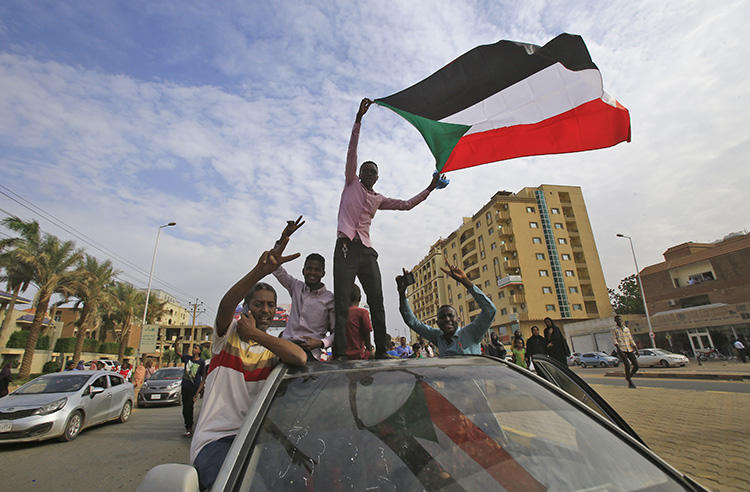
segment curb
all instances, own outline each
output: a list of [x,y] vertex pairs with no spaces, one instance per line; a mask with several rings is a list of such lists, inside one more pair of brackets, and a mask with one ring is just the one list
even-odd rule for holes
[[[684,379],[711,380],[721,380],[742,381],[745,379],[750,379],[750,375],[738,374],[704,373],[677,373],[673,372],[669,373],[644,372],[640,371],[633,376],[635,378],[661,378]],[[604,375],[606,377],[617,377],[624,378],[624,372],[609,372]]]

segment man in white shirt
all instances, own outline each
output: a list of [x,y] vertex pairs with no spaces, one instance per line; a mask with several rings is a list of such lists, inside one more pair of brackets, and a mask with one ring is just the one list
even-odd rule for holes
[[[201,490],[209,489],[215,480],[235,436],[245,419],[246,415],[271,371],[279,361],[298,366],[304,366],[308,357],[302,348],[292,342],[265,333],[276,311],[276,293],[270,285],[260,282],[262,278],[276,270],[280,265],[298,257],[299,253],[284,257],[282,253],[288,238],[269,251],[264,252],[253,269],[229,289],[220,302],[215,323],[211,362],[205,382],[205,396],[190,449],[190,459],[198,472]],[[244,309],[238,321],[233,319],[235,308],[244,297]]]
[[628,327],[622,325],[622,319],[620,315],[614,316],[615,325],[611,330],[612,341],[619,357],[623,363],[625,379],[628,383],[629,388],[637,388],[632,381],[632,376],[639,370],[639,366],[637,359],[639,352]]
[[740,339],[736,339],[733,343],[733,345],[737,352],[739,357],[743,363],[746,363],[747,361],[746,347]]

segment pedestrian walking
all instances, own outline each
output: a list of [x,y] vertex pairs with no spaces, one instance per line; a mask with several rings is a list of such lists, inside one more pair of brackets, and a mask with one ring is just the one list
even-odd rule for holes
[[734,339],[733,344],[734,347],[737,352],[738,357],[743,363],[747,363],[746,346],[738,339]]
[[527,339],[525,348],[526,352],[527,366],[530,366],[532,355],[546,355],[546,345],[545,338],[539,334],[539,329],[536,325],[531,327],[532,336]]
[[544,322],[549,331],[544,331],[550,335],[545,338],[547,355],[567,367],[567,358],[570,354],[570,350],[561,329],[553,322],[551,318],[544,318]]
[[527,368],[526,359],[526,354],[522,338],[514,338],[512,349],[512,361],[517,365],[524,368]]
[[494,332],[490,334],[490,343],[485,346],[485,355],[496,357],[500,359],[504,360],[507,354],[504,344],[500,340],[499,335]]
[[191,355],[186,354],[182,354],[179,347],[181,338],[178,338],[175,343],[173,349],[184,365],[184,370],[181,385],[181,392],[184,423],[186,430],[184,435],[192,438],[194,419],[194,403],[198,394],[202,388],[202,382],[205,372],[205,363],[201,356],[202,347],[196,343],[193,347]]
[[149,360],[145,362],[145,372],[144,381],[146,381],[151,378],[156,371],[156,369],[154,366],[153,361]]
[[132,370],[131,366],[129,362],[125,361],[122,365],[119,371],[119,374],[127,381],[129,381],[132,374]]
[[146,368],[142,359],[140,364],[138,365],[133,372],[132,381],[134,388],[134,398],[137,403],[138,400],[138,395],[145,380],[146,372]]
[[636,387],[632,381],[632,376],[639,370],[639,366],[637,360],[639,353],[630,331],[628,327],[623,325],[621,316],[617,315],[614,317],[615,325],[610,331],[613,343],[618,356],[623,363],[625,378],[628,383],[629,388],[634,388]]
[[0,399],[8,394],[8,390],[9,384],[12,379],[10,362],[6,362],[3,367],[0,371]]

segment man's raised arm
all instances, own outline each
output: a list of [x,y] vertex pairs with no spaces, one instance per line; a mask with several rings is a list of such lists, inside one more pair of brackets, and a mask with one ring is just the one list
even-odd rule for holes
[[[399,296],[399,311],[405,324],[411,329],[424,338],[435,344],[438,344],[438,339],[441,333],[441,330],[430,327],[419,320],[414,315],[406,298],[406,285],[402,282],[398,282],[399,275],[397,278],[397,288]],[[404,268],[403,272],[405,276],[408,273]]]
[[369,99],[365,98],[361,102],[354,123],[348,149],[347,156],[345,174],[347,184],[357,179],[357,151],[361,122],[362,118],[369,108],[373,101]]
[[404,200],[385,197],[378,208],[382,210],[410,210],[426,199],[429,194],[436,188],[441,175],[435,174],[427,188],[418,194],[408,200]]

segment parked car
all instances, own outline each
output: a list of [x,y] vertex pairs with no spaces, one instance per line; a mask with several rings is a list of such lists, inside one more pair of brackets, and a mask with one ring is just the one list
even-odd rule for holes
[[58,438],[63,441],[70,441],[76,438],[82,429],[110,420],[127,421],[130,417],[134,399],[133,385],[111,371],[84,372],[80,371],[68,371],[44,375],[30,381],[0,400],[0,443],[31,441]]
[[661,349],[640,349],[639,351],[638,362],[640,366],[659,366],[663,367],[678,366],[683,366],[687,365],[689,361],[687,357],[683,355],[674,353]]
[[579,364],[582,368],[591,367],[616,367],[619,363],[619,358],[611,356],[603,352],[595,352],[593,353],[585,353],[580,355],[579,360]]
[[[651,452],[633,430],[584,382],[564,366],[541,355],[532,358],[540,376],[507,362],[480,356],[442,358],[308,363],[307,367],[290,369],[280,364],[268,378],[232,444],[211,491],[360,490],[544,490],[561,488],[569,490],[704,490]],[[192,466],[181,464],[162,464],[149,471],[137,490],[143,492],[162,490],[198,491],[197,474]]]
[[[98,361],[104,363],[104,370],[113,371],[119,371],[120,367],[119,362],[114,360],[108,359],[99,359]],[[99,370],[95,368],[91,368],[91,361],[84,363],[84,368],[87,370]]]
[[572,353],[567,359],[567,364],[568,366],[579,365],[580,361],[580,355],[582,354],[575,352],[577,353]]
[[157,370],[143,385],[138,395],[138,406],[142,408],[152,405],[181,404],[181,383],[184,369],[180,367],[169,367]]

